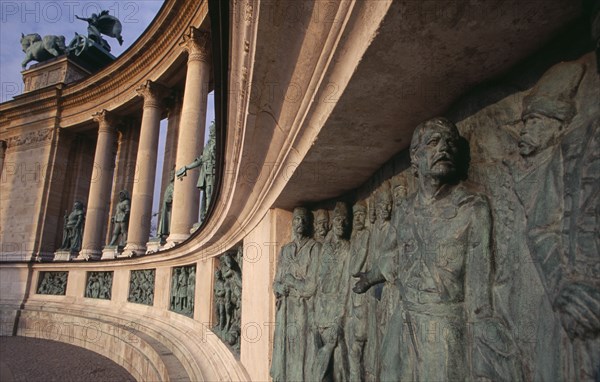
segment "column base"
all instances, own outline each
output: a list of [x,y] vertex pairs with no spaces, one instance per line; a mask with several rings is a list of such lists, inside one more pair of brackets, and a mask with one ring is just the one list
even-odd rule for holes
[[176,245],[181,243],[186,240],[190,237],[190,234],[184,233],[173,233],[168,236],[166,244],[163,247],[163,249],[168,249],[173,247]]
[[201,222],[194,223],[191,229],[190,230],[190,235],[197,231],[201,224],[202,224],[202,220]]
[[156,238],[151,238],[149,242],[146,245],[147,249],[146,254],[150,254],[155,253],[160,251],[162,246],[166,243],[165,242],[164,238],[160,237],[154,237]]
[[146,253],[146,249],[145,245],[137,244],[127,244],[124,249],[122,253],[121,253],[116,257],[121,258],[131,258],[131,257],[144,255]]
[[107,260],[116,259],[121,252],[123,252],[123,247],[121,246],[105,246],[102,251],[102,255],[101,260]]
[[52,252],[41,252],[27,260],[25,261],[29,261],[32,260],[36,262],[42,262],[53,261],[55,254]]
[[79,253],[75,252],[71,252],[70,250],[59,250],[54,253],[54,257],[53,261],[71,261],[75,259]]
[[91,250],[87,249],[85,250],[81,250],[75,260],[78,261],[101,260],[102,252],[99,250]]

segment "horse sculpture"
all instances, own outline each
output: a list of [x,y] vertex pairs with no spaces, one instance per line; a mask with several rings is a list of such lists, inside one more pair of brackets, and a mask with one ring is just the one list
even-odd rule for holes
[[67,49],[65,45],[65,37],[63,36],[48,35],[43,37],[36,33],[25,35],[22,32],[21,41],[22,49],[26,56],[22,63],[22,68],[25,69],[27,64],[31,61],[36,60],[34,61],[42,62],[58,56],[67,53]]

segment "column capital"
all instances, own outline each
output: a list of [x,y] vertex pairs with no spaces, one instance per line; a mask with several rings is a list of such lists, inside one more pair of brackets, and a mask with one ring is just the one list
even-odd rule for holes
[[202,31],[194,27],[190,27],[190,31],[182,36],[182,41],[180,44],[188,53],[188,63],[194,61],[210,62],[211,54],[211,38],[209,32]]
[[156,82],[149,80],[148,79],[145,83],[137,87],[136,91],[138,95],[144,98],[144,107],[148,107],[161,108],[162,104],[163,98],[168,95],[168,89],[164,86]]
[[106,110],[107,109],[103,109],[97,112],[92,115],[93,120],[99,124],[99,132],[105,132],[112,133],[116,132],[116,127],[117,121],[116,117],[113,113]]

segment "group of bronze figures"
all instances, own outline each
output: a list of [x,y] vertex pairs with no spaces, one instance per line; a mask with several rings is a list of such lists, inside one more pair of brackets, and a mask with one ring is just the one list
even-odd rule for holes
[[242,285],[242,246],[234,253],[226,253],[219,257],[219,265],[215,272],[214,285],[214,296],[216,317],[216,321],[213,327],[213,331],[219,338],[230,346],[239,354],[240,346],[241,321]]
[[113,272],[111,271],[96,271],[94,272],[89,272],[84,296],[88,298],[94,298],[110,300],[112,292]]
[[68,277],[68,272],[64,271],[50,271],[46,272],[40,272],[39,280],[38,281],[37,294],[58,295],[65,295]]
[[155,269],[147,269],[145,270],[135,270],[131,271],[128,301],[131,302],[147,305],[153,305],[155,282],[155,275],[156,273]]
[[[455,124],[444,118],[430,119],[415,128],[410,147],[411,169],[383,183],[374,194],[350,207],[339,201],[332,212],[331,233],[328,224],[329,211],[298,208],[293,211],[292,230],[293,240],[282,248],[273,285],[276,301],[276,322],[271,373],[274,381],[311,381],[598,380],[600,376],[600,222],[600,122],[600,103],[581,111],[575,98],[587,68],[581,63],[563,63],[549,70],[523,99],[520,109],[521,128],[514,140],[516,157],[493,165],[506,168],[506,183],[482,186],[466,179],[473,174],[484,180],[486,170],[469,169],[469,142],[460,134]],[[490,187],[502,188],[514,196],[500,200]],[[599,84],[594,72],[589,70],[587,83]]]
[[173,270],[171,281],[171,289],[170,310],[192,317],[193,317],[196,279],[196,268],[194,264],[190,266],[172,268]]
[[[62,244],[58,251],[67,251],[73,253],[78,253],[82,248],[82,242],[85,219],[85,209],[84,204],[80,201],[75,201],[72,212],[65,211],[64,219]],[[114,226],[112,236],[110,241],[107,247],[118,247],[122,249],[126,243],[131,206],[131,202],[128,190],[123,190],[119,192],[119,201],[116,206],[115,213],[110,219]]]

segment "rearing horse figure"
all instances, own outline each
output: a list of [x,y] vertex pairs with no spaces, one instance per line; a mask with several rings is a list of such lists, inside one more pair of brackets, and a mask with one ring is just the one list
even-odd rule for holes
[[35,60],[39,62],[42,62],[57,56],[67,53],[67,49],[65,45],[65,37],[63,36],[48,35],[43,37],[43,40],[40,35],[36,33],[25,35],[22,32],[21,41],[22,49],[26,56],[22,63],[23,70],[30,61]]

